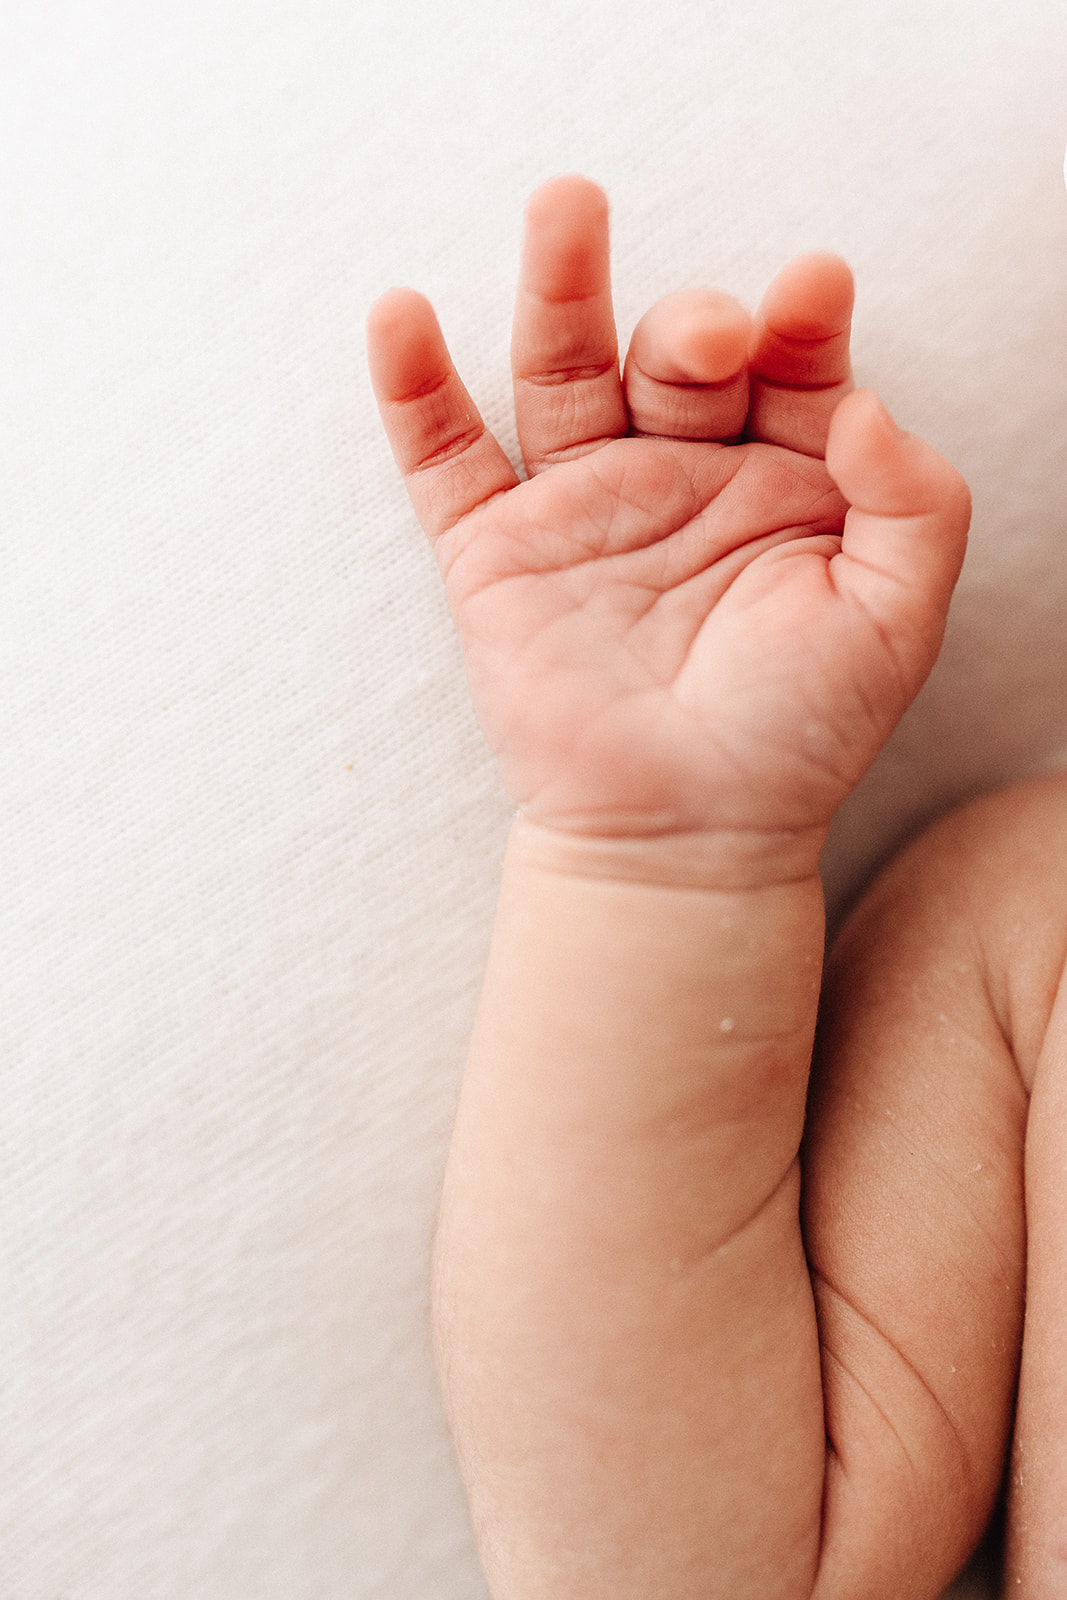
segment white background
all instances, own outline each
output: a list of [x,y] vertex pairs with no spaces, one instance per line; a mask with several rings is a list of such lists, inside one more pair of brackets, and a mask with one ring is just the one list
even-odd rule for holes
[[1067,17],[1061,0],[561,0],[137,0],[38,0],[0,13],[0,1594],[10,1600],[472,1600],[484,1597],[432,1375],[427,1322],[427,1259],[452,1107],[483,960],[509,806],[473,722],[437,577],[379,434],[363,366],[363,315],[393,281],[429,291],[475,398],[512,450],[506,351],[522,206],[533,185],[558,171],[587,171],[612,197],[620,332],[661,292],[716,281],[752,304],[782,260],[801,247],[836,248],[855,265],[858,375],[960,466],[976,493],[973,544],[935,678],[838,823],[826,863],[836,905],[904,832],[957,798],[1057,761],[1067,744],[1067,194]]

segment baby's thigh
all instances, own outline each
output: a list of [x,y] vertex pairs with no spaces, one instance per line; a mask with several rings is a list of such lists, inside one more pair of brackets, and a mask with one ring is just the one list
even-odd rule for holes
[[998,1012],[1028,1096],[1023,1168],[1026,1239],[1025,1314],[1008,1494],[1008,1537],[1003,1592],[1029,1600],[1047,1600],[1067,1594],[1067,980],[1067,779],[1060,777],[1010,791],[986,804],[1002,840],[992,840],[994,905],[988,905],[992,986]]
[[[1053,1545],[1067,1556],[1067,1523],[1054,1528],[1054,1505],[1067,1508],[1067,998],[1059,998],[1067,950],[1067,779],[1059,777],[1013,788],[964,808],[932,827],[885,871],[844,924],[828,961],[805,1147],[805,1233],[827,1353],[827,1423],[857,1381],[903,1445],[902,1485],[914,1461],[924,1462],[930,1510],[898,1504],[898,1516],[943,1518],[946,1544],[966,1553],[992,1508],[1001,1479],[1011,1426],[1020,1348],[1023,1352],[1012,1512],[1011,1593],[1065,1593],[1066,1563],[1055,1588],[1034,1588],[1033,1569]],[[861,1373],[855,1367],[866,1347],[882,1351]]]

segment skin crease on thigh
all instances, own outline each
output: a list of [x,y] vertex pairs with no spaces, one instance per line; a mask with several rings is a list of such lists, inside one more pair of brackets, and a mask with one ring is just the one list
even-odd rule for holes
[[[1067,935],[1067,775],[1055,775],[985,797],[939,821],[898,857],[845,921],[829,957],[805,1142],[805,1240],[819,1308],[829,1449],[821,1594],[873,1593],[858,1576],[889,1568],[947,1582],[980,1534],[1004,1477],[1018,1380],[1004,1592],[1035,1600],[1067,1595]],[[871,1455],[900,1464],[881,1479],[864,1469],[868,1436]]]

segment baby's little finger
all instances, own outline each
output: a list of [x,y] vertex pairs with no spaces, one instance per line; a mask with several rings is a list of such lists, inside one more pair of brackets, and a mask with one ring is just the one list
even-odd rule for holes
[[747,357],[752,320],[738,301],[720,291],[695,289],[672,294],[659,301],[638,323],[632,338],[624,370],[624,389],[633,431],[673,438],[713,440],[733,439],[743,431],[748,405]]

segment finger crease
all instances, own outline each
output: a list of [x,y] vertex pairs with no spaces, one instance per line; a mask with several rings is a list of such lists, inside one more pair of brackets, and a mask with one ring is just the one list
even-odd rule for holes
[[573,383],[596,381],[615,370],[616,363],[613,357],[611,360],[600,364],[568,367],[519,374],[519,380],[537,387],[550,387]]
[[436,448],[411,469],[411,475],[423,472],[446,463],[461,455],[477,443],[485,431],[483,425],[472,425],[454,435]]
[[431,397],[447,385],[452,376],[452,371],[447,371],[441,375],[433,378],[418,386],[407,391],[401,395],[392,397],[391,403],[401,405]]
[[540,291],[527,290],[532,300],[554,308],[563,306],[584,304],[604,297],[605,291],[601,286],[584,294],[569,292],[559,295],[554,295]]
[[621,436],[612,433],[596,435],[586,439],[572,442],[566,446],[551,450],[542,451],[530,459],[539,464],[560,464],[581,456],[614,441]]
[[814,393],[832,390],[839,387],[846,382],[846,378],[837,379],[826,382],[818,382],[804,383],[773,379],[757,372],[753,372],[753,377],[764,387],[787,392]]
[[770,322],[767,327],[773,336],[785,343],[805,347],[816,348],[831,342],[849,333],[851,326],[851,322],[840,329],[825,335],[808,337],[787,333],[774,327]]

